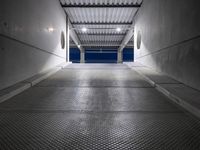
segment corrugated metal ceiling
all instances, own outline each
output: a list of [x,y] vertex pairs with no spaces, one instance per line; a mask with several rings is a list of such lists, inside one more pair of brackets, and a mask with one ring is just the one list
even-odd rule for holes
[[90,22],[95,23],[107,23],[105,22],[113,23],[117,22],[124,23],[128,23],[132,22],[134,15],[137,10],[137,8],[65,8],[65,10],[70,18],[72,24],[77,22],[84,23]]
[[61,3],[64,4],[70,5],[74,4],[89,5],[94,5],[101,4],[99,5],[108,4],[114,4],[112,5],[121,4],[119,5],[124,4],[130,4],[128,5],[135,4],[141,4],[142,0],[61,0]]
[[[64,9],[68,15],[72,24],[73,28],[70,30],[75,30],[80,40],[82,45],[93,47],[117,46],[119,47],[127,32],[130,28],[132,24],[133,19],[137,11],[138,7],[129,7],[129,5],[140,5],[143,0],[60,0],[62,6],[65,6]],[[81,30],[83,27],[88,28],[87,32],[84,32]],[[116,31],[116,28],[120,28],[123,29],[119,32]],[[132,44],[134,42],[128,42]]]

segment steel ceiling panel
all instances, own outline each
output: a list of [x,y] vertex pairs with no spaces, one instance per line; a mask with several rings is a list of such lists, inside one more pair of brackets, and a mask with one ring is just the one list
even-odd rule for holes
[[[110,30],[112,29],[88,29],[87,33],[90,34],[112,34],[110,35],[117,34],[115,35],[120,34],[114,29]],[[81,34],[84,33],[80,30],[76,30],[78,34]],[[124,30],[119,33],[124,34],[127,32]]]
[[85,23],[92,22],[96,23],[100,22],[107,23],[116,23],[114,22],[128,23],[132,22],[134,16],[137,10],[137,8],[65,8],[65,10],[69,16],[72,23],[73,25],[73,22]]
[[120,42],[112,41],[113,42],[109,41],[100,42],[96,41],[87,41],[83,43],[82,44],[82,45],[86,45],[99,46],[105,45],[110,46],[119,46],[120,44]]
[[91,24],[87,25],[89,24],[74,25],[72,25],[76,28],[79,28],[80,29],[84,27],[91,28],[98,28],[102,29],[100,28],[104,29],[107,28],[111,28],[116,29],[118,27],[125,29],[127,29],[131,26],[129,25],[125,25],[127,24],[121,25],[113,25],[108,23],[107,25],[98,25],[98,22],[97,24],[93,23],[95,24]]
[[97,4],[103,5],[110,4],[115,5],[119,4],[120,5],[127,4],[131,5],[132,4],[141,4],[142,0],[61,0],[62,5],[63,4],[70,5],[80,5],[78,4],[83,5],[99,5]]
[[111,40],[111,42],[114,41],[121,42],[122,41],[124,36],[122,35],[105,35],[107,36],[99,35],[79,35],[80,40],[84,43],[84,42],[91,41],[95,41],[99,42],[106,41],[110,42]]
[[[134,17],[136,12],[137,12],[138,8],[130,7],[95,7],[95,5],[113,5],[111,6],[118,5],[116,6],[123,5],[140,5],[142,1],[143,0],[60,0],[62,5],[76,5],[74,6],[89,5],[94,6],[94,7],[70,7],[64,8],[64,9],[68,15],[72,24],[73,28],[77,34],[80,40],[82,45],[93,45],[98,47],[106,45],[111,46],[116,45],[114,46],[119,46],[124,38],[127,32],[130,28]],[[84,26],[88,29],[86,33],[85,33],[81,30]],[[116,31],[116,28],[120,28],[123,29],[119,32]],[[128,42],[131,43],[132,45],[132,42]]]
[[119,34],[119,32],[116,31],[116,28],[120,28],[123,30],[120,33],[121,34],[125,34],[126,32],[130,27],[130,25],[97,25],[93,24],[95,25],[74,25],[74,29],[75,28],[77,33],[80,34],[84,34],[81,29],[84,27],[88,28],[88,29],[87,33],[90,34]]

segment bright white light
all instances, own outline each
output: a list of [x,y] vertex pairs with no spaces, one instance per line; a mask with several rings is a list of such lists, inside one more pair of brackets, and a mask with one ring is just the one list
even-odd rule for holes
[[84,32],[88,31],[87,30],[87,28],[83,27],[81,30]]
[[78,49],[79,48],[82,46],[78,45]]
[[116,31],[119,32],[121,31],[121,28],[117,28]]
[[55,29],[53,27],[49,27],[48,30],[49,32],[53,32]]

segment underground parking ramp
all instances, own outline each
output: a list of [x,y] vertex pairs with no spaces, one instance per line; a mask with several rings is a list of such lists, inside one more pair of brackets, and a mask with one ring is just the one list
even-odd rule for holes
[[0,104],[0,149],[18,149],[22,150],[33,149],[43,149],[96,150],[107,150],[111,149],[126,150],[130,149],[139,150],[143,149],[170,150],[178,149],[185,150],[200,149],[200,125],[198,120],[174,104],[166,97],[160,93],[152,86],[148,83],[136,72],[121,64],[90,64],[84,65],[72,64],[52,76],[26,91]]

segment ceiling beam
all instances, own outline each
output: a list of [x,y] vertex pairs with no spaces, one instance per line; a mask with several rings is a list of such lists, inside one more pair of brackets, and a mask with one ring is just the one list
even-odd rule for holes
[[121,44],[120,45],[119,49],[117,50],[122,51],[123,51],[123,50],[131,39],[133,37],[134,33],[134,28],[133,28],[129,30],[125,36]]
[[70,21],[69,21],[70,35],[71,38],[75,44],[80,50],[80,51],[84,51],[84,49],[78,36],[74,30],[71,30],[72,27],[73,29],[73,27]]
[[[131,26],[127,32],[123,40],[122,39],[122,43],[121,43],[119,48],[118,51],[122,52],[123,50],[129,42],[134,35],[134,28],[135,22],[134,20]],[[139,9],[138,9],[133,18],[134,19],[136,15],[137,14]]]
[[[117,44],[102,44],[99,43],[95,44],[82,44],[82,46],[87,47],[118,47],[121,45]],[[128,44],[130,45],[126,45],[126,47],[132,47],[135,45],[132,45]],[[75,44],[71,44],[70,46],[77,46]]]
[[124,36],[127,34],[121,33],[115,33],[117,34],[110,33],[112,34],[106,33],[98,33],[100,34],[94,33],[80,33],[77,35],[82,35],[80,36],[84,35],[88,36],[86,35],[90,36],[88,35],[101,36]]
[[97,4],[92,5],[88,5],[76,4],[71,4],[69,5],[65,4],[61,4],[63,8],[138,8],[142,6],[139,4],[121,4],[123,5],[118,4],[114,5],[116,4],[112,5],[114,4],[110,5],[112,4],[108,4],[100,5],[102,4],[95,5]]
[[84,22],[86,23],[82,22],[74,22],[71,24],[76,25],[132,25],[132,22],[125,22],[127,23],[119,22]]
[[[86,29],[93,30],[116,30],[116,28],[112,28],[114,27],[111,28],[107,28],[109,27],[105,28],[99,28],[93,27],[91,28],[92,27]],[[122,28],[122,30],[129,30],[131,28],[127,27],[129,28]],[[74,30],[81,30],[81,28],[71,28]]]
[[131,39],[134,35],[134,31],[135,21],[135,17],[137,14],[139,10],[139,8],[134,15],[133,20],[133,22],[130,28],[127,32],[121,44],[120,45],[119,49],[117,50],[121,52],[123,51],[123,50],[127,45]]

